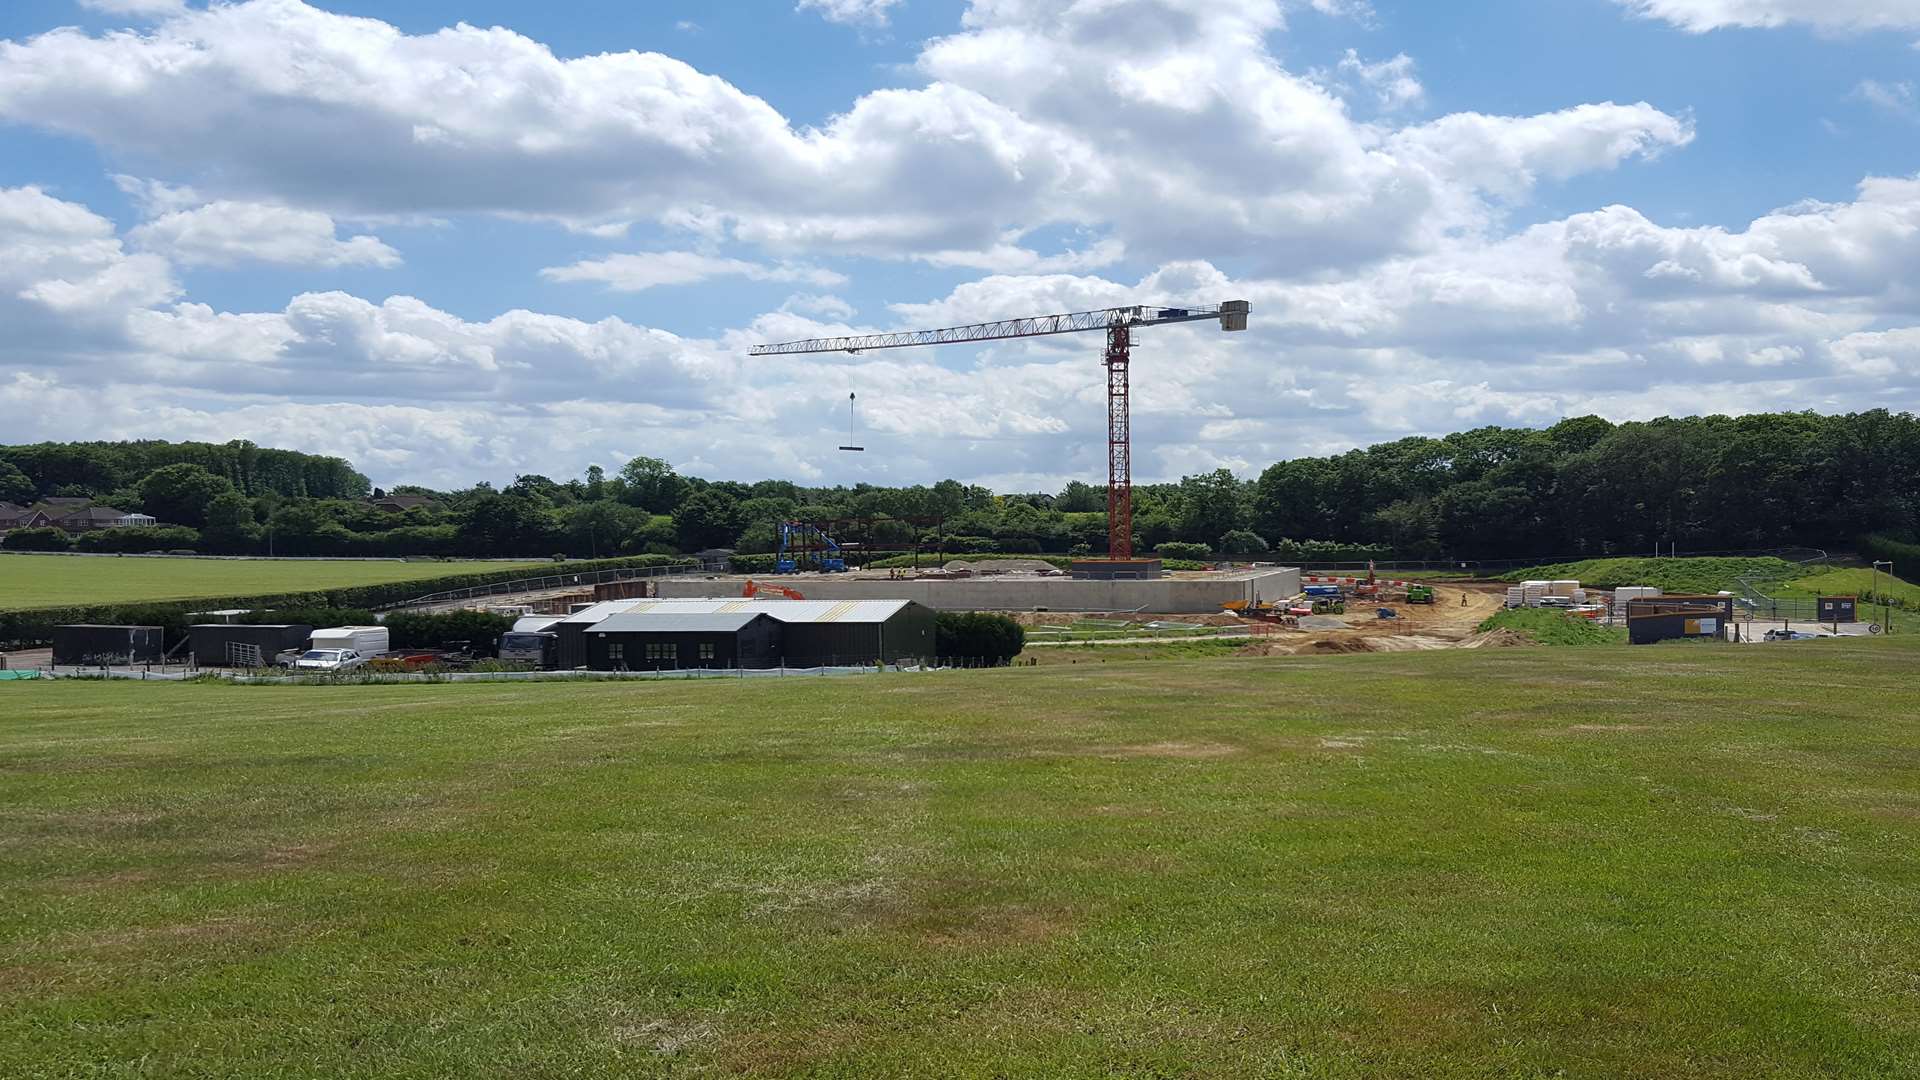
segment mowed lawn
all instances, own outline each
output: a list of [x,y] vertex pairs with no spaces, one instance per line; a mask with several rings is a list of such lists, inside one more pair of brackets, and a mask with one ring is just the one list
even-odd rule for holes
[[513,569],[517,564],[508,562],[291,561],[0,555],[0,611],[63,606],[195,599],[311,591]]
[[1920,638],[1755,647],[1536,649],[1263,660],[1138,661],[919,676],[658,683],[292,687],[21,682],[0,694],[0,1076],[546,1077],[730,1075],[873,1077],[1887,1077],[1920,1075],[1920,720],[1913,693]]
[[[1791,582],[1779,589],[1779,595],[1810,598],[1825,596],[1867,596],[1876,590],[1889,598],[1904,604],[1909,610],[1920,611],[1920,586],[1884,572],[1876,574],[1872,569],[1850,568],[1833,570]],[[1881,613],[1876,608],[1872,619],[1877,622]],[[1915,620],[1915,629],[1920,630],[1920,620]]]

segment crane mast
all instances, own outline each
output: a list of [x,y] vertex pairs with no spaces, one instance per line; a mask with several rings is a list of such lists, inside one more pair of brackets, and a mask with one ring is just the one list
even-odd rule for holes
[[1132,560],[1130,361],[1133,331],[1139,327],[1218,319],[1224,331],[1246,330],[1250,305],[1245,301],[1230,301],[1215,307],[1183,307],[1140,305],[1074,313],[1023,318],[936,329],[814,339],[752,347],[750,355],[765,356],[831,352],[857,353],[874,350],[989,341],[1102,330],[1108,335],[1103,362],[1107,372],[1108,410],[1108,522],[1109,558],[1119,561]]

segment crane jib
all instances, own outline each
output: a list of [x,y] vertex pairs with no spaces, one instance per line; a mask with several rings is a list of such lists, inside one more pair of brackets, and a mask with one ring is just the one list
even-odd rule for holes
[[815,339],[752,347],[750,356],[832,352],[859,352],[872,350],[975,342],[1104,330],[1117,326],[1148,326],[1226,318],[1222,307],[1171,307],[1140,305],[1095,311],[1024,318],[937,329]]

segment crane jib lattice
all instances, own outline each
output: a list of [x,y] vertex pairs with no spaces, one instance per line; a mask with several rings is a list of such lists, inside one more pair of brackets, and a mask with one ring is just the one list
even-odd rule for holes
[[1229,318],[1237,314],[1244,320],[1244,310],[1234,310],[1234,305],[1215,307],[1186,307],[1140,305],[1094,311],[1022,318],[936,329],[817,339],[753,346],[751,356],[831,352],[848,352],[984,341],[1104,330],[1118,326],[1146,326]]

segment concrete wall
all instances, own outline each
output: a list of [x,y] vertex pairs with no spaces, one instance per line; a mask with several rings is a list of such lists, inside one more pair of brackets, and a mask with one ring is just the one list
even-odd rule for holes
[[[896,580],[810,576],[773,579],[813,600],[906,599],[942,611],[1018,611],[1040,609],[1075,612],[1143,611],[1154,614],[1190,614],[1217,613],[1224,602],[1235,600],[1277,601],[1300,593],[1301,571],[1290,567],[1272,570],[1197,579],[1166,578],[1148,581],[1100,581],[1053,578],[992,577],[946,580]],[[659,580],[658,596],[662,598],[696,598],[739,595],[746,579],[688,577]]]

